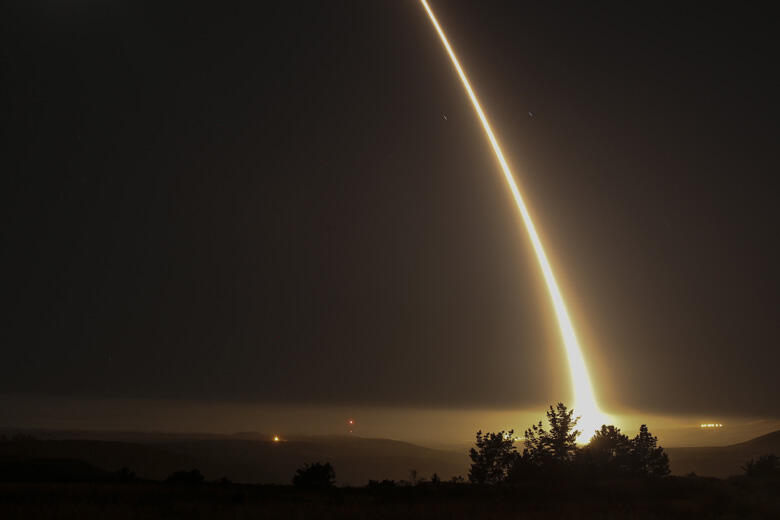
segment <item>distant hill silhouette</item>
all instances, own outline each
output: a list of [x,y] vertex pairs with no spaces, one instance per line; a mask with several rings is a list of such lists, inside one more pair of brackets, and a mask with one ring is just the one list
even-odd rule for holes
[[123,442],[87,440],[78,439],[76,440],[33,440],[0,442],[0,458],[13,458],[23,460],[54,460],[58,459],[77,460],[107,471],[115,471],[126,466],[140,476],[160,480],[175,470],[193,466],[194,460],[186,456],[164,450],[152,445]]
[[97,468],[81,460],[67,459],[47,459],[41,458],[29,459],[13,457],[0,457],[0,482],[90,482],[110,480],[114,477],[112,473]]
[[743,473],[742,468],[747,460],[766,454],[775,454],[780,455],[780,430],[744,442],[722,447],[697,447],[667,448],[666,450],[669,455],[673,474],[683,475],[693,472],[701,476],[725,477]]
[[27,460],[42,459],[75,459],[113,472],[125,466],[142,478],[162,480],[174,471],[189,468],[198,468],[208,479],[227,478],[236,482],[277,483],[289,484],[297,468],[306,462],[329,461],[334,465],[338,484],[365,485],[370,479],[381,480],[386,478],[397,480],[409,478],[410,470],[416,470],[421,478],[430,477],[435,471],[442,479],[466,474],[468,469],[468,454],[427,448],[400,441],[343,436],[323,436],[301,437],[277,443],[267,440],[247,440],[248,434],[242,434],[239,438],[228,436],[187,439],[183,436],[177,436],[175,441],[163,435],[150,442],[131,442],[77,439],[33,440],[0,443],[0,457],[14,457]]
[[[120,432],[73,432],[40,431],[32,433],[42,440],[0,441],[0,460],[69,460],[63,467],[75,475],[98,476],[103,472],[114,472],[126,466],[141,478],[163,480],[174,471],[197,468],[210,480],[225,477],[235,482],[270,483],[289,484],[295,471],[305,463],[329,461],[334,465],[338,484],[365,485],[368,480],[409,479],[410,470],[416,470],[420,478],[429,478],[435,472],[442,479],[468,474],[469,460],[466,450],[458,451],[432,449],[400,441],[349,436],[294,436],[277,443],[272,442],[267,434],[248,432],[233,435]],[[742,473],[742,467],[747,460],[769,453],[780,454],[780,430],[741,443],[720,447],[697,447],[667,448],[673,474],[684,475],[693,472],[701,476],[725,477]],[[79,460],[87,466],[75,465]]]
[[779,430],[755,438],[744,442],[731,445],[730,447],[735,448],[739,447],[745,449],[763,449],[768,450],[767,452],[777,451],[780,446],[780,430]]

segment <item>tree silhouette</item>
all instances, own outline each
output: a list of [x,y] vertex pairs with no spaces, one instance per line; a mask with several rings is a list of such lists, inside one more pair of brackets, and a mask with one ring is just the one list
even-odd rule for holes
[[469,481],[478,484],[490,484],[494,485],[504,481],[517,455],[513,439],[514,430],[502,431],[495,433],[487,432],[483,435],[481,430],[476,433],[476,449],[472,447],[469,453],[472,463],[469,473]]
[[635,474],[639,475],[656,477],[668,475],[670,472],[668,455],[664,452],[663,448],[657,445],[657,437],[653,437],[644,423],[640,427],[639,433],[631,442],[631,450],[630,454],[631,464],[631,469]]
[[762,455],[757,459],[759,460],[750,459],[742,469],[745,471],[745,475],[751,477],[780,477],[780,458],[772,454]]
[[530,456],[528,449],[524,449],[522,454],[516,452],[505,480],[508,483],[516,484],[538,476],[541,469]]
[[629,473],[631,469],[631,458],[632,442],[626,435],[621,433],[620,429],[612,425],[602,425],[601,429],[597,430],[587,446],[583,451],[586,462],[596,473],[606,475],[617,475]]
[[[639,476],[660,477],[670,474],[669,457],[657,443],[657,438],[650,433],[646,425],[641,425],[638,434],[632,440],[613,425],[603,425],[594,434],[587,446],[578,448],[576,441],[581,432],[576,429],[579,418],[561,402],[546,411],[547,429],[541,421],[525,431],[525,447],[521,455],[514,446],[513,431],[493,433],[476,432],[476,448],[472,448],[469,453],[472,463],[469,474],[469,482],[480,484],[518,483],[537,476],[562,477],[569,475],[615,477],[634,475]],[[748,466],[753,472],[758,466],[759,462],[749,461]]]
[[554,408],[551,404],[546,414],[549,425],[549,430],[545,430],[541,421],[525,431],[525,443],[527,456],[539,467],[550,469],[554,466],[560,467],[572,462],[577,452],[576,440],[581,432],[575,428],[580,417],[574,417],[574,411],[569,409],[562,403],[558,403]]
[[325,489],[333,486],[335,482],[335,472],[332,466],[329,462],[323,463],[316,462],[312,464],[306,464],[297,470],[293,478],[293,483],[295,487],[306,489]]

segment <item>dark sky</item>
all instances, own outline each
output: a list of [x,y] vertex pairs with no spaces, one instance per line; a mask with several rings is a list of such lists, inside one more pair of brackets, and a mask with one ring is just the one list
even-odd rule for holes
[[[0,393],[98,397],[486,408],[535,406],[568,396],[568,375],[552,311],[523,229],[475,115],[422,9],[415,1],[294,2],[161,6],[158,2],[33,0],[6,7],[2,15],[3,125],[2,193],[3,361],[0,365]],[[746,7],[555,4],[547,2],[437,1],[432,3],[481,100],[526,196],[561,284],[605,408],[630,407],[655,413],[707,412],[779,416],[780,253],[778,167],[780,109],[775,20],[769,13]]]

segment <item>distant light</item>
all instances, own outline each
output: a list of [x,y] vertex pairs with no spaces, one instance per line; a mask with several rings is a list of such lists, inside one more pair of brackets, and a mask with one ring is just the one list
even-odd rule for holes
[[278,435],[274,435],[273,440],[273,442],[278,442],[276,443],[280,442],[280,437]]
[[355,423],[354,419],[350,419],[352,418],[348,419],[348,421],[347,421],[349,425],[354,425]]
[[700,423],[700,428],[705,429],[718,428],[722,428],[724,424],[720,423],[702,423],[701,425]]

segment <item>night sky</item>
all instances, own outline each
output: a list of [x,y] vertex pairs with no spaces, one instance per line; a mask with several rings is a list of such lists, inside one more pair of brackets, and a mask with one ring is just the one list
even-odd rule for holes
[[[3,311],[0,394],[114,398],[175,399],[253,403],[498,409],[540,406],[569,396],[567,369],[550,303],[524,230],[479,123],[422,8],[414,1],[294,2],[161,6],[157,2],[32,0],[3,8],[1,54],[3,75],[2,244]],[[576,5],[498,1],[432,1],[433,6],[486,110],[536,221],[570,309],[602,406],[671,414],[710,413],[779,417],[780,256],[778,160],[780,117],[776,20],[767,12],[742,6]]]

